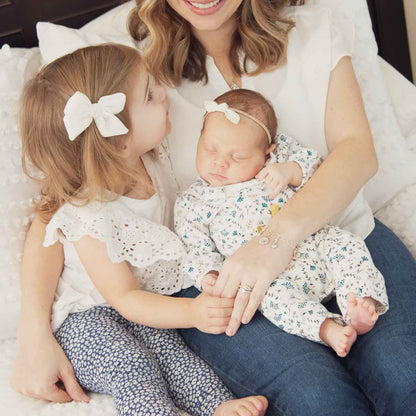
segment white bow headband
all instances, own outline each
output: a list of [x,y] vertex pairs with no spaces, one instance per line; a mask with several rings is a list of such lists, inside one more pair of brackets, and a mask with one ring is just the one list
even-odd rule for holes
[[98,102],[93,104],[87,96],[81,92],[77,91],[69,98],[64,109],[64,116],[63,120],[70,140],[74,140],[91,125],[93,119],[100,133],[104,137],[109,137],[127,134],[128,130],[122,122],[115,115],[119,113],[124,109],[126,98],[125,93],[117,93],[101,97]]
[[240,120],[240,114],[252,120],[260,126],[266,133],[268,139],[269,145],[273,142],[269,131],[267,127],[260,120],[253,116],[241,110],[229,107],[227,103],[223,103],[219,104],[215,101],[209,100],[204,103],[205,104],[206,114],[213,112],[223,112],[226,118],[234,124],[238,124]]

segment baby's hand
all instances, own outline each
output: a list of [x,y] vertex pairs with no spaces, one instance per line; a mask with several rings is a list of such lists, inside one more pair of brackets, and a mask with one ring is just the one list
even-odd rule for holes
[[269,196],[270,199],[274,199],[279,193],[289,185],[298,186],[301,184],[303,172],[299,164],[295,162],[285,162],[281,163],[275,163],[265,167],[256,175],[256,179],[260,180],[264,180],[268,186],[271,190],[271,194]]
[[204,276],[202,280],[201,285],[203,291],[211,296],[214,296],[214,291],[213,289],[216,283],[218,275],[218,272],[214,271],[210,271],[212,272],[209,272]]
[[202,293],[193,300],[190,313],[193,320],[193,326],[203,332],[214,334],[220,334],[225,332],[229,322],[233,308],[234,302],[234,298],[223,298],[210,296],[206,293]]

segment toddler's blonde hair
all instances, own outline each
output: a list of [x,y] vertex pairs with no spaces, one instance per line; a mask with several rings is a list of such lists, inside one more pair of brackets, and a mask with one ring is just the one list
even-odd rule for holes
[[[22,163],[25,173],[31,176],[28,168],[27,161],[42,173],[42,196],[37,206],[42,220],[48,222],[53,214],[66,202],[81,204],[86,204],[95,199],[103,199],[105,190],[109,190],[115,194],[124,195],[140,180],[137,170],[128,166],[121,151],[127,136],[119,136],[104,138],[99,132],[94,122],[80,135],[74,141],[70,141],[63,122],[64,108],[69,98],[77,91],[84,93],[93,104],[103,96],[120,92],[128,93],[133,78],[143,66],[138,51],[130,47],[113,44],[102,45],[84,48],[62,57],[43,68],[37,76],[26,84],[21,100],[20,123],[22,142]],[[130,125],[127,109],[116,115],[128,129]]]

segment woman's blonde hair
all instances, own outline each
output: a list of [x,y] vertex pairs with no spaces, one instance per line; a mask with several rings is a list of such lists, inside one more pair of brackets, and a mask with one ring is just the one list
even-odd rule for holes
[[[190,24],[171,8],[166,0],[136,0],[136,7],[130,12],[128,26],[131,36],[138,41],[146,40],[144,56],[148,70],[158,82],[162,82],[170,86],[179,86],[184,78],[194,81],[208,81],[208,77],[205,64],[206,54],[203,46],[192,33]],[[288,40],[288,33],[295,26],[294,22],[282,16],[282,9],[288,5],[299,5],[304,4],[306,0],[244,0],[236,12],[237,26],[230,51],[230,57],[234,72],[239,75],[243,74],[256,75],[265,71],[270,71],[285,62]],[[255,70],[249,72],[247,64],[250,59],[256,66]],[[244,52],[243,68],[240,68],[239,51]]]
[[[122,196],[136,184],[139,177],[137,170],[128,166],[121,151],[126,139],[122,136],[104,138],[99,132],[94,122],[80,135],[74,141],[70,141],[63,122],[64,108],[69,98],[77,91],[84,93],[93,104],[103,96],[119,92],[127,92],[132,75],[136,74],[141,65],[141,57],[137,50],[121,45],[106,44],[98,46],[83,48],[56,60],[43,68],[37,76],[26,84],[21,100],[20,123],[22,142],[22,163],[25,173],[32,177],[28,162],[42,173],[42,196],[37,207],[42,219],[47,223],[53,214],[66,202],[85,204],[97,198],[104,198],[105,189]],[[116,116],[129,128],[130,122],[126,108]]]

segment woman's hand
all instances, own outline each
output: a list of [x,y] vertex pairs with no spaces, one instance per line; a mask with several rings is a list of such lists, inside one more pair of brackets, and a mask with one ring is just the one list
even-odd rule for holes
[[203,332],[214,334],[219,334],[224,333],[229,323],[233,309],[234,299],[227,298],[214,297],[202,292],[199,296],[192,300],[190,315],[193,321],[193,326]]
[[[235,298],[234,306],[229,324],[225,331],[227,335],[231,336],[235,335],[241,323],[247,324],[251,320],[264,297],[271,283],[282,273],[289,263],[293,255],[293,249],[288,245],[284,243],[280,243],[278,247],[274,249],[269,245],[260,245],[258,241],[258,237],[254,237],[250,241],[240,248],[231,256],[226,259],[216,283],[214,290],[215,295],[227,298]],[[252,290],[249,292],[239,290],[240,286],[249,286]]]
[[[50,330],[42,331],[37,330],[21,331],[22,336],[18,337],[18,347],[13,370],[10,380],[11,387],[16,391],[29,397],[63,403],[73,401],[88,403],[90,399],[84,392],[76,380],[72,366],[61,347],[57,342]],[[58,385],[63,383],[63,388]]]

